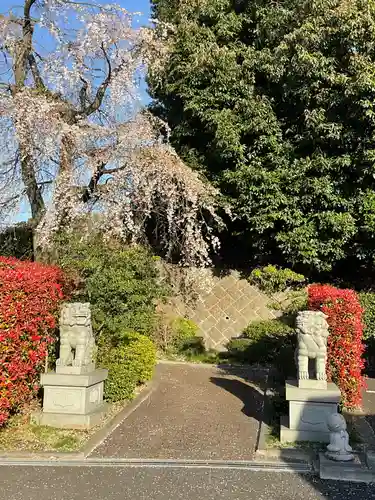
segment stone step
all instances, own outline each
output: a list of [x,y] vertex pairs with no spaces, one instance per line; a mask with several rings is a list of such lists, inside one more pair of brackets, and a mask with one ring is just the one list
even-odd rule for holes
[[321,479],[358,482],[369,483],[375,482],[375,473],[374,469],[369,468],[366,462],[366,458],[364,454],[357,454],[352,462],[336,462],[325,457],[324,453],[319,453],[319,474]]

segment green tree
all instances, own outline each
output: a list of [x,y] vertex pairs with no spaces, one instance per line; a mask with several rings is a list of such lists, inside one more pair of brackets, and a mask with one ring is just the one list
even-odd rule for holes
[[375,146],[375,0],[204,0],[153,0],[154,14],[158,19],[172,23],[173,50],[161,78],[149,73],[149,80],[154,112],[167,120],[172,130],[172,142],[181,156],[191,165],[202,172],[231,199],[238,219],[230,226],[231,237],[237,237],[236,255],[241,247],[246,255],[272,255],[292,265],[302,264],[314,270],[330,270],[332,266],[349,258],[372,265],[375,255]]
[[156,325],[156,304],[167,296],[167,287],[163,285],[156,262],[157,258],[152,255],[149,250],[141,246],[126,247],[113,240],[105,242],[101,236],[93,234],[87,239],[73,233],[67,234],[63,233],[55,241],[55,260],[62,268],[74,284],[75,293],[70,300],[90,302],[91,306],[94,333],[97,337],[101,336],[110,344],[116,341],[127,332],[135,332],[151,336]]

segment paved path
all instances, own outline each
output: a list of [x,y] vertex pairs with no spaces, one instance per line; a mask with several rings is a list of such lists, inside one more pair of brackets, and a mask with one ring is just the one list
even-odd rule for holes
[[375,496],[375,486],[359,484],[339,483],[328,481],[323,482],[311,476],[288,473],[272,473],[225,470],[217,470],[138,468],[90,468],[78,467],[66,468],[0,467],[0,500],[173,500],[314,500],[318,499],[341,500],[373,500]]
[[145,402],[126,419],[91,456],[101,457],[161,459],[190,459],[251,460],[255,449],[262,403],[262,391],[259,387],[264,386],[264,373],[246,371],[239,369],[237,373],[208,366],[178,364],[159,364],[155,378],[158,387]]

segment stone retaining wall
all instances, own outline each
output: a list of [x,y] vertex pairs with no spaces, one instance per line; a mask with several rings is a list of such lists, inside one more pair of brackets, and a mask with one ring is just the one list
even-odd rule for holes
[[[179,296],[171,300],[168,305],[163,307],[164,311],[170,315],[187,317],[193,321],[199,326],[200,334],[204,337],[207,348],[213,348],[219,350],[224,350],[226,345],[231,338],[238,337],[249,323],[256,320],[265,320],[277,318],[281,313],[272,309],[268,306],[272,300],[257,288],[253,286],[236,271],[227,271],[222,275],[216,276],[212,270],[206,270],[197,280],[196,297],[193,303],[189,304]],[[203,286],[199,289],[199,282],[207,282],[209,286]]]

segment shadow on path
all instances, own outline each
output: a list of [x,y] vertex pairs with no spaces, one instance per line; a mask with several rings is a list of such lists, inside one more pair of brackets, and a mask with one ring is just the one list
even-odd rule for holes
[[219,387],[224,389],[232,394],[242,401],[243,405],[242,412],[247,416],[256,419],[259,423],[263,418],[263,405],[264,397],[261,390],[239,380],[219,377],[211,377],[210,379],[212,383]]

